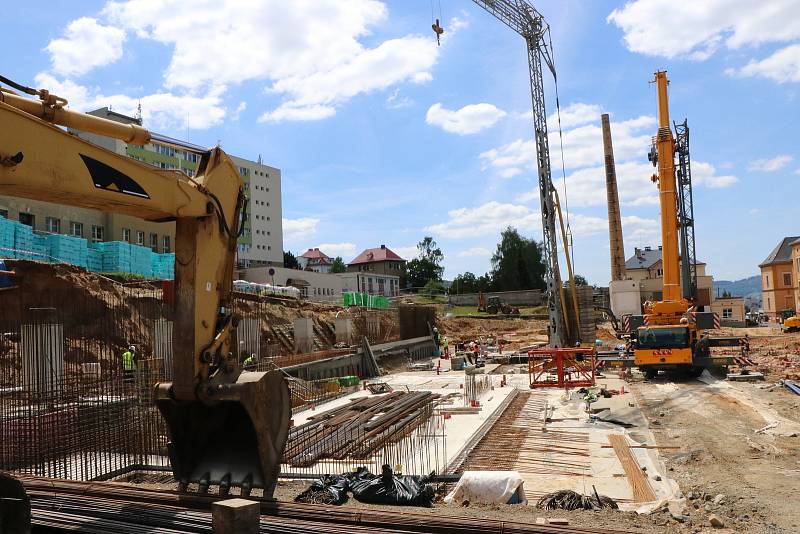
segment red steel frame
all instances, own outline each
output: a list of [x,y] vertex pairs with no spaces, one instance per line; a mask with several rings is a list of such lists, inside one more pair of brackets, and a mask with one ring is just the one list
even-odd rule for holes
[[[529,377],[529,385],[531,389],[540,388],[571,388],[595,386],[595,353],[594,348],[553,348],[546,347],[528,351]],[[550,371],[554,369],[556,374],[555,381]]]

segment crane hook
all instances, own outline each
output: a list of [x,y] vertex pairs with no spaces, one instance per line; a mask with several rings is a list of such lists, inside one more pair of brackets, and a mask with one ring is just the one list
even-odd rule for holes
[[440,37],[444,32],[444,30],[440,24],[438,17],[432,25],[432,29],[436,35],[437,41],[437,45],[441,46]]

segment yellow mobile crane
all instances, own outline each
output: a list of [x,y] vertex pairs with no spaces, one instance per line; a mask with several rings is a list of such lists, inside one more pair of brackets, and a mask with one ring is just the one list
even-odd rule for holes
[[236,244],[246,213],[243,183],[231,160],[219,147],[201,152],[197,174],[193,179],[178,171],[160,170],[109,151],[70,134],[56,125],[116,138],[140,146],[149,142],[150,133],[136,124],[122,124],[65,109],[66,101],[44,90],[33,90],[0,76],[0,82],[40,98],[34,101],[0,86],[0,194],[115,212],[158,222],[175,221],[175,316],[173,334],[173,382],[156,384],[156,403],[168,426],[169,452],[173,473],[182,490],[195,481],[202,491],[219,484],[220,493],[226,494],[231,486],[241,487],[244,496],[253,488],[263,488],[266,496],[272,496],[289,427],[290,407],[288,387],[279,372],[243,372],[239,363],[236,338],[237,317],[230,310]]
[[[649,157],[659,172],[651,178],[658,184],[661,216],[663,284],[662,300],[645,304],[643,321],[644,325],[637,328],[633,337],[635,365],[648,376],[652,377],[660,370],[673,370],[696,376],[706,368],[729,365],[730,358],[711,358],[710,351],[711,346],[738,346],[738,338],[713,338],[703,335],[703,331],[714,327],[714,313],[694,311],[697,296],[694,247],[693,214],[689,160],[687,123],[675,124],[678,140],[673,135],[669,114],[667,89],[668,81],[666,71],[657,71],[655,75],[658,105],[658,128]],[[679,164],[676,170],[676,155]]]

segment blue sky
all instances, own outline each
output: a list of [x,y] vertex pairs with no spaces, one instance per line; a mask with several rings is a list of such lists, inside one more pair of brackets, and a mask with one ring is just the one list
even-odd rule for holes
[[[520,37],[468,0],[440,0],[445,36],[439,48],[431,29],[431,0],[268,0],[244,3],[235,0],[125,0],[116,2],[54,1],[42,10],[17,2],[5,7],[6,19],[14,21],[0,35],[5,60],[2,74],[68,98],[75,109],[86,110],[110,104],[118,111],[132,113],[141,99],[146,127],[185,139],[188,114],[190,141],[209,146],[219,143],[230,153],[253,159],[258,156],[282,170],[285,247],[298,253],[313,245],[349,260],[364,248],[386,244],[408,259],[422,236],[433,235],[445,254],[446,278],[468,270],[480,275],[487,270],[502,227],[511,224],[527,235],[541,240],[525,45]],[[650,136],[655,133],[656,93],[648,82],[657,68],[669,70],[672,119],[688,118],[691,129],[698,255],[718,280],[750,276],[782,236],[799,234],[797,207],[800,161],[797,139],[800,80],[800,0],[677,2],[661,0],[627,2],[542,1],[536,4],[551,25],[559,81],[566,181],[576,271],[605,286],[610,275],[599,113],[610,112],[618,170],[626,254],[636,246],[659,245],[658,206],[646,156]],[[556,184],[564,196],[558,136],[553,132],[551,155]],[[547,79],[548,114],[556,112],[552,80]]]

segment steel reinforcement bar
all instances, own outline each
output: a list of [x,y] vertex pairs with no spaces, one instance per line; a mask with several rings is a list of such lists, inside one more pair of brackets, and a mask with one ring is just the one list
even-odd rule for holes
[[[106,532],[110,530],[91,530],[98,525],[95,521],[128,521],[133,527],[116,532],[141,532],[141,525],[149,524],[152,532],[210,532],[210,517],[207,513],[201,519],[189,512],[206,511],[221,497],[212,495],[182,494],[173,491],[139,488],[117,483],[101,482],[78,482],[55,479],[23,477],[22,482],[31,500],[34,520],[38,524],[51,524],[52,528],[71,529],[78,532]],[[373,510],[336,506],[314,505],[269,501],[256,498],[250,498],[260,502],[262,515],[261,532],[312,533],[402,532],[442,534],[620,534],[632,531],[568,526],[542,525],[478,518],[459,517],[411,511]],[[58,520],[70,523],[57,528]],[[59,514],[71,514],[59,520]]]

